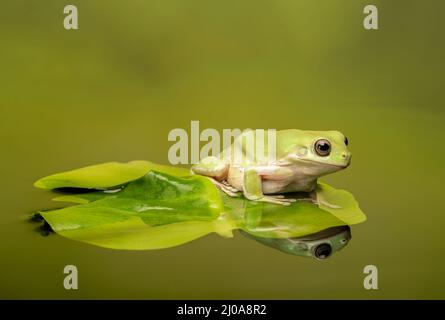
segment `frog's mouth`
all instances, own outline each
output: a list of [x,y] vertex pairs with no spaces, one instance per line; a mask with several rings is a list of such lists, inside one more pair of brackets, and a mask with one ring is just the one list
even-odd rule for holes
[[302,159],[298,157],[294,158],[298,161],[306,163],[308,163],[321,166],[325,166],[335,168],[341,170],[339,169],[344,169],[348,167],[350,165],[350,161],[348,161],[348,163],[344,165],[328,163],[326,162],[322,162],[306,159]]

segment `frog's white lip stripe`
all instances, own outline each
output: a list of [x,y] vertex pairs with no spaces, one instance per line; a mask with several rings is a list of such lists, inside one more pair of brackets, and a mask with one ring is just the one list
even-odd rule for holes
[[326,163],[310,160],[298,158],[299,161],[311,163],[317,164],[325,166],[330,166],[338,168],[343,169],[349,166],[351,164],[349,163],[345,165],[338,165],[327,163]]

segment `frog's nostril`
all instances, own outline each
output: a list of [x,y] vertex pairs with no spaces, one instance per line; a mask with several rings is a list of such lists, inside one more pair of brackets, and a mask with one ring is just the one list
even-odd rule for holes
[[349,153],[344,153],[340,156],[342,156],[343,161],[346,161],[349,165],[351,161],[351,154]]

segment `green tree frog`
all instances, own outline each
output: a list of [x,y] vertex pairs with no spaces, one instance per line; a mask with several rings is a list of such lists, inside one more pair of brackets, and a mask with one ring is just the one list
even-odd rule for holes
[[236,196],[239,191],[248,199],[254,201],[260,201],[284,205],[289,205],[297,199],[287,198],[281,194],[292,192],[302,192],[313,193],[317,185],[317,178],[344,169],[349,166],[351,159],[351,153],[348,149],[348,140],[340,131],[311,131],[292,129],[276,131],[274,148],[270,148],[267,139],[262,139],[262,158],[252,153],[248,145],[253,143],[258,149],[257,130],[245,131],[235,139],[232,145],[224,150],[218,157],[210,156],[203,159],[191,167],[193,173],[209,177],[218,188],[230,196]]

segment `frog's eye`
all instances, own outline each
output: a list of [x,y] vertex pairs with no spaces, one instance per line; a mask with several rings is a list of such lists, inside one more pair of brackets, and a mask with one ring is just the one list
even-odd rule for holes
[[327,156],[330,154],[331,150],[331,145],[329,141],[325,139],[320,139],[315,142],[315,150],[318,155],[323,156]]
[[345,135],[345,139],[344,142],[347,147],[348,145],[348,139]]

